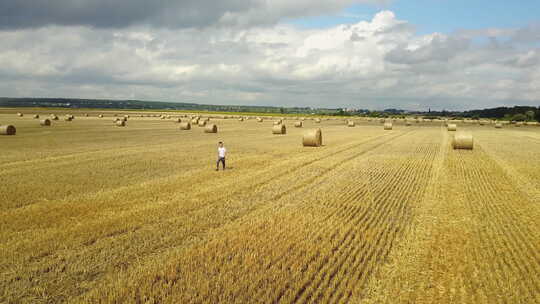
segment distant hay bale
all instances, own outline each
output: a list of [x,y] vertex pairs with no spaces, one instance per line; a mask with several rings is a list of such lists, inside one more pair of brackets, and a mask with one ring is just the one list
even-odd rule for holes
[[37,114],[36,114],[34,115],[33,116],[34,119],[38,119],[41,117]]
[[191,128],[191,123],[189,122],[182,122],[184,123],[180,123],[180,129],[183,130],[190,130]]
[[0,126],[0,135],[14,135],[16,134],[16,130],[15,126],[11,125],[3,125],[5,126]]
[[129,119],[130,117],[130,115],[124,115],[125,120],[126,119]]
[[275,120],[273,124],[276,125],[281,125],[282,124],[282,120],[280,119],[279,118],[276,122]]
[[409,121],[406,121],[405,125],[407,126],[411,126],[413,124]]
[[529,126],[535,126],[539,123],[535,122],[526,122],[526,125]]
[[99,117],[97,118],[103,118],[103,115],[101,114],[97,116]]
[[385,123],[385,119],[379,119],[379,121],[382,125],[383,124]]
[[47,119],[44,119],[40,121],[40,125],[43,126],[51,126],[51,120]]
[[286,134],[286,126],[282,124],[278,124],[280,125],[274,125],[272,129],[272,133],[275,134]]
[[449,131],[457,131],[457,125],[455,124],[448,124],[447,129]]
[[263,119],[261,117],[257,117],[257,122],[263,122]]
[[473,138],[471,134],[467,133],[458,133],[456,134],[455,134],[452,141],[452,145],[453,149],[473,149]]
[[355,127],[355,122],[351,120],[350,121],[349,120],[347,124],[348,126],[349,127]]
[[300,119],[301,121],[305,121],[305,117],[301,117]]
[[321,119],[320,118],[316,118],[315,121],[315,123],[321,123]]
[[85,113],[84,115],[85,117],[89,117],[89,114]]
[[384,123],[384,130],[392,130],[393,126],[393,124],[391,123]]
[[181,123],[182,122],[181,118],[177,118],[173,121],[176,123]]
[[218,131],[218,129],[216,125],[214,124],[208,124],[205,128],[204,132],[207,133],[217,133]]
[[303,122],[301,121],[297,121],[299,122],[295,122],[294,126],[297,128],[302,128],[303,126]]
[[17,113],[18,118],[19,117],[23,117],[25,115],[22,113]]
[[116,126],[123,127],[126,125],[126,121],[122,119],[119,120],[115,122]]
[[191,120],[191,124],[196,125],[199,123],[199,119],[200,118],[196,117]]
[[71,122],[73,118],[70,116],[68,115],[64,117],[64,120],[70,122]]
[[322,146],[322,133],[321,129],[313,129],[305,132],[302,139],[303,146],[315,147],[319,147]]
[[53,115],[50,116],[50,119],[55,120],[55,121],[60,119],[59,118],[58,116],[53,114]]
[[205,120],[201,120],[198,122],[198,126],[201,127],[205,127],[207,123]]
[[502,123],[498,122],[499,123],[495,123],[495,128],[502,128]]
[[238,119],[238,121],[243,122],[244,121],[244,117],[243,119],[242,117]]

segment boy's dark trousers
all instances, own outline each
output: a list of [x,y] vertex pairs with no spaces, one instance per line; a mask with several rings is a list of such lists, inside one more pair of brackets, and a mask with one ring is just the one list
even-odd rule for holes
[[221,161],[223,168],[224,171],[225,169],[225,157],[219,157],[217,161],[217,165],[216,169],[219,169],[219,165]]

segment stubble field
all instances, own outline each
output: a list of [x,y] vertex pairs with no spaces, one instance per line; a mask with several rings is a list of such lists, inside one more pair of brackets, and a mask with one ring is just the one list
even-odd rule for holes
[[[218,134],[208,134],[195,125],[188,131],[180,131],[177,123],[167,119],[130,117],[125,128],[113,126],[111,112],[86,111],[91,117],[81,117],[77,111],[73,122],[53,121],[52,127],[41,127],[28,111],[22,119],[13,114],[21,110],[0,109],[0,123],[17,126],[17,136],[0,136],[0,303],[540,303],[540,127],[506,127],[497,130],[491,125],[458,124],[458,130],[474,134],[475,150],[453,150],[450,144],[452,134],[439,122],[425,122],[407,126],[397,121],[392,131],[385,131],[379,122],[357,121],[356,128],[347,127],[343,121],[306,121],[303,128],[293,128],[293,120],[286,120],[287,135],[272,135],[272,121],[212,119],[219,127]],[[304,130],[322,128],[324,147],[302,147],[301,140]],[[226,171],[215,172],[217,142],[222,140],[228,150]]]

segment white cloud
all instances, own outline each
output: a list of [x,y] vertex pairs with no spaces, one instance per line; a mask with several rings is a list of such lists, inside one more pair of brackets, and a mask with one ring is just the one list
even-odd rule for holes
[[[89,98],[130,98],[223,104],[255,104],[301,106],[350,106],[376,108],[393,107],[474,108],[516,103],[537,105],[540,94],[540,50],[532,46],[513,47],[513,32],[522,41],[536,37],[533,26],[525,30],[491,29],[487,32],[496,40],[495,32],[505,36],[505,43],[495,46],[494,41],[479,44],[471,40],[485,34],[479,31],[468,33],[417,35],[410,22],[399,20],[391,11],[381,11],[371,20],[324,29],[311,30],[280,24],[264,27],[219,27],[172,29],[141,26],[113,29],[78,26],[52,26],[29,29],[0,31],[0,96],[80,97]],[[291,2],[279,1],[273,4],[277,12],[295,10]]]

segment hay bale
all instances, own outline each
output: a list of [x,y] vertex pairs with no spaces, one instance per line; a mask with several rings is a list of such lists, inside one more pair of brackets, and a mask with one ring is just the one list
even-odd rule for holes
[[60,119],[59,118],[58,116],[53,114],[53,115],[50,116],[50,119],[55,120],[55,121]]
[[302,128],[303,126],[303,122],[301,121],[297,121],[299,122],[295,122],[294,126],[297,128]]
[[393,126],[393,124],[388,122],[389,123],[384,123],[384,130],[392,130]]
[[176,123],[181,123],[182,122],[181,118],[177,118],[173,121]]
[[126,125],[126,121],[122,119],[115,122],[116,126],[123,127]]
[[502,128],[502,123],[498,122],[499,123],[495,123],[495,128]]
[[302,140],[303,146],[317,147],[322,146],[322,133],[321,129],[315,129],[311,130],[308,130],[308,131],[304,133]]
[[321,123],[321,119],[320,118],[316,118],[315,121],[315,123]]
[[405,125],[407,126],[411,126],[413,124],[409,121],[406,121]]
[[40,125],[43,126],[51,126],[51,120],[47,119],[44,119],[40,121]]
[[16,130],[15,126],[11,125],[3,125],[5,126],[0,126],[0,135],[14,135],[16,134]]
[[516,122],[515,125],[515,127],[520,127],[524,125],[524,123],[522,122]]
[[191,128],[191,123],[189,122],[182,122],[184,123],[180,123],[180,129],[183,130],[190,130]]
[[455,124],[448,124],[447,129],[449,131],[457,131],[457,125]]
[[199,123],[199,118],[195,117],[197,118],[193,118],[191,121],[191,124],[196,125]]
[[242,117],[238,119],[238,121],[243,122],[244,121],[244,117],[243,119]]
[[205,120],[201,120],[198,122],[198,126],[201,127],[205,127],[207,123]]
[[351,120],[350,121],[349,120],[347,124],[348,126],[349,127],[355,127],[355,122]]
[[281,124],[277,125],[274,125],[272,129],[272,133],[275,134],[286,134],[286,129],[285,125]]
[[130,115],[124,115],[124,117],[126,120],[130,118]]
[[37,114],[35,114],[34,116],[33,114],[33,119],[38,119],[41,117]]
[[456,134],[455,134],[452,141],[452,145],[453,149],[473,149],[473,138],[471,134],[465,133],[458,133]]
[[263,119],[261,117],[257,117],[257,122],[263,122]]
[[85,113],[84,115],[85,117],[89,117],[89,114]]
[[213,124],[208,124],[205,128],[204,132],[207,133],[217,133],[218,131],[217,125]]
[[276,122],[275,120],[273,124],[276,125],[281,125],[282,124],[282,120],[280,119],[279,118]]
[[25,115],[22,113],[17,113],[18,118],[19,117],[23,117]]
[[73,118],[70,116],[68,115],[64,117],[64,120],[70,122],[71,122]]
[[101,118],[105,117],[101,114],[97,116],[99,117],[97,118]]

